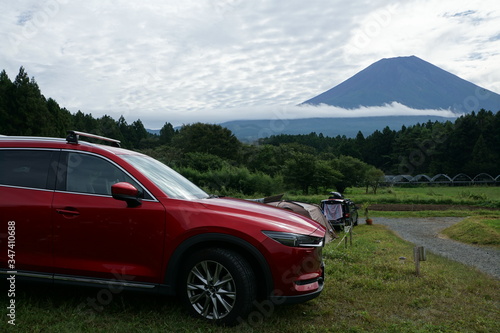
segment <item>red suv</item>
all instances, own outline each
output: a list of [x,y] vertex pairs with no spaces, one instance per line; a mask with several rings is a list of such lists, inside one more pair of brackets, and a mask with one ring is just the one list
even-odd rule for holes
[[[118,147],[119,141],[71,130],[67,139],[0,136],[0,274],[44,281],[156,291],[170,295],[177,294],[191,314],[222,324],[237,324],[262,302],[279,304],[303,302],[318,296],[322,291],[324,279],[322,256],[325,228],[313,220],[281,209],[244,200],[211,196],[165,165],[148,156]],[[111,142],[113,146],[96,144],[78,140],[81,135]]]

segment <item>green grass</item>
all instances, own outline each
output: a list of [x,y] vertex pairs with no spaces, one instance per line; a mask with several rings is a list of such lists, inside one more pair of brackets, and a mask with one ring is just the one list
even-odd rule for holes
[[480,245],[486,245],[500,247],[500,218],[480,217],[469,217],[458,223],[444,230],[443,233],[452,239],[466,243]]
[[[429,253],[426,261],[421,263],[421,276],[417,278],[412,257],[413,245],[402,240],[380,225],[362,225],[354,228],[353,245],[346,247],[338,241],[330,243],[323,249],[326,267],[326,286],[320,297],[303,304],[279,307],[268,303],[262,303],[259,309],[252,313],[248,321],[234,328],[215,327],[204,322],[188,317],[176,299],[120,291],[109,298],[104,298],[105,293],[99,289],[78,289],[66,287],[47,288],[39,285],[18,285],[16,292],[16,326],[11,328],[4,313],[0,318],[0,332],[278,332],[472,332],[500,332],[500,326],[500,282],[466,266]],[[107,304],[94,308],[88,301],[99,297]],[[3,295],[0,299],[0,311],[6,311],[7,301]]]
[[[366,194],[364,188],[348,188],[344,195],[359,204],[365,203],[374,204],[428,204],[451,205],[468,205],[492,208],[500,208],[500,187],[488,186],[481,186],[455,187],[445,186],[439,187],[419,186],[417,187],[388,187],[380,188],[376,194],[370,193]],[[317,195],[285,195],[286,199],[306,202],[317,203],[328,197],[328,193]]]
[[451,204],[476,205],[483,206],[487,206],[491,205],[500,207],[500,187],[490,186],[468,186],[464,187],[458,186],[437,186],[433,187],[427,186],[418,186],[414,187],[392,187],[380,188],[376,194],[366,194],[364,188],[355,188],[349,189],[348,195],[357,197],[359,199],[366,198],[375,202],[382,201],[382,203],[392,203]]
[[[498,210],[494,211],[488,210],[467,210],[461,209],[459,210],[452,209],[448,210],[425,210],[421,211],[417,210],[413,211],[376,211],[370,210],[370,217],[389,217],[394,218],[417,217],[470,217],[475,216],[479,217],[490,216],[497,216],[500,211]],[[364,216],[360,216],[364,218]]]

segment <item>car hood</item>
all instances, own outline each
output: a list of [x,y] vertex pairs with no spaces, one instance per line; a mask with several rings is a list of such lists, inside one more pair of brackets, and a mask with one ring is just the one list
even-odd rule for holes
[[218,198],[202,199],[198,201],[209,210],[214,210],[221,214],[233,216],[243,221],[248,221],[254,224],[260,224],[262,230],[277,231],[284,231],[308,235],[321,231],[324,235],[324,227],[315,221],[303,216],[287,210],[247,200],[228,198]]

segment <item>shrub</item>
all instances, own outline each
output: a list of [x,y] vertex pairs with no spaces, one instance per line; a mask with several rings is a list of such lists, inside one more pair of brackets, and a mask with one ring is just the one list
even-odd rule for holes
[[221,195],[239,195],[250,196],[258,194],[265,196],[276,194],[281,192],[283,188],[283,179],[281,175],[273,177],[261,172],[252,173],[246,167],[236,167],[225,165],[221,168],[217,169],[212,169],[202,172],[188,167],[176,169],[187,178],[210,193]]

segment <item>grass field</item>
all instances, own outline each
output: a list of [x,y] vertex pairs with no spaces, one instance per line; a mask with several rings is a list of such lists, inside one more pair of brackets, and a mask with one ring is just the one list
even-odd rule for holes
[[[36,284],[16,284],[16,327],[8,324],[8,301],[5,296],[0,297],[0,332],[230,332],[455,332],[500,332],[500,281],[461,264],[430,253],[420,267],[421,275],[416,277],[413,259],[413,245],[400,239],[383,226],[361,224],[354,229],[353,245],[346,248],[340,241],[330,243],[323,249],[326,268],[326,286],[320,297],[306,303],[290,306],[276,306],[268,302],[261,302],[241,325],[232,328],[216,327],[201,321],[188,317],[176,299],[130,292],[99,289],[52,287]],[[367,195],[359,188],[346,195],[358,202],[386,203],[393,197],[408,200],[428,201],[434,197],[464,205],[462,200],[496,205],[500,200],[500,188],[419,188],[415,189],[391,189],[392,193],[384,193]],[[478,214],[459,224],[452,237],[468,236],[460,241],[498,246],[499,221],[498,210],[485,214]],[[399,218],[419,212],[397,212]],[[8,286],[4,283],[0,294],[7,294]],[[460,211],[461,216],[469,216],[473,213]],[[307,203],[318,199],[309,195]],[[493,241],[487,238],[496,232]],[[474,231],[467,230],[472,224]],[[425,214],[438,214],[432,211]]]
[[[463,265],[429,253],[426,261],[421,263],[421,277],[416,276],[412,257],[413,245],[402,240],[380,225],[360,225],[354,229],[353,245],[345,248],[344,243],[329,243],[324,250],[327,280],[324,291],[320,297],[304,304],[277,307],[268,302],[261,303],[245,322],[234,328],[215,327],[187,316],[174,298],[167,298],[122,291],[105,298],[102,289],[77,289],[66,287],[46,287],[38,285],[18,285],[16,293],[16,326],[7,325],[7,315],[1,315],[0,332],[270,332],[466,332],[500,332],[500,281],[494,279]],[[6,312],[7,302],[2,296],[0,306]],[[95,302],[100,296],[102,303]]]
[[[446,205],[467,205],[484,207],[489,208],[500,208],[500,187],[490,186],[479,186],[457,187],[444,186],[426,187],[416,186],[418,187],[383,187],[378,190],[376,194],[371,193],[366,194],[364,188],[348,188],[344,195],[360,205],[364,203],[371,204],[423,204]],[[285,195],[286,199],[315,203],[320,202],[328,197],[328,193],[321,195]]]

